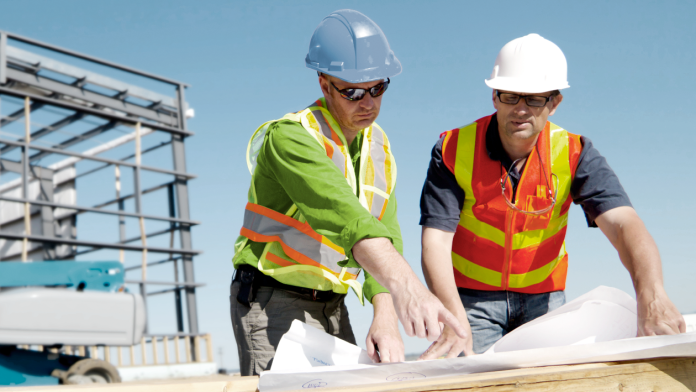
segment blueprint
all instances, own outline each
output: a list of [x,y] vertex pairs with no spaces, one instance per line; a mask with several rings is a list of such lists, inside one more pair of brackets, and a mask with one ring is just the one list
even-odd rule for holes
[[261,373],[259,392],[268,392],[321,387],[329,388],[401,381],[542,366],[633,360],[662,357],[696,357],[696,332],[668,336],[636,337],[636,303],[631,297],[619,290],[607,287],[599,287],[552,312],[520,327],[506,336],[484,354],[467,357],[386,364],[372,364],[364,350],[297,321],[280,342],[272,370]]

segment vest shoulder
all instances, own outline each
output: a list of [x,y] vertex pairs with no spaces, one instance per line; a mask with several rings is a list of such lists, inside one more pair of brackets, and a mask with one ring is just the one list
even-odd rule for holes
[[577,143],[581,142],[582,135],[574,133],[572,133],[566,129],[556,124],[549,122],[550,126],[550,131],[553,135],[556,132],[564,132],[568,134],[569,139],[573,140]]
[[440,140],[447,141],[452,140],[458,138],[459,134],[469,133],[472,132],[476,132],[477,126],[477,121],[470,123],[463,126],[452,129],[441,133],[439,137]]

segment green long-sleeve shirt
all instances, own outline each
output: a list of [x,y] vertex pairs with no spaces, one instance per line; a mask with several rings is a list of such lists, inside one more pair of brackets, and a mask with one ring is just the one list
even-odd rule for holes
[[[390,239],[399,253],[404,253],[400,229],[397,218],[397,203],[393,192],[381,221],[364,208],[341,172],[327,156],[321,145],[299,123],[288,120],[281,120],[270,125],[258,158],[254,176],[257,204],[282,213],[286,212],[294,203],[314,230],[343,248],[348,259],[339,265],[350,267],[361,267],[354,258],[351,251],[355,243],[362,239],[383,237]],[[234,258],[235,268],[242,264],[257,265],[265,244],[249,240]],[[364,295],[370,302],[374,295],[387,290],[365,271]],[[348,148],[357,177],[359,172],[362,135],[358,135]]]

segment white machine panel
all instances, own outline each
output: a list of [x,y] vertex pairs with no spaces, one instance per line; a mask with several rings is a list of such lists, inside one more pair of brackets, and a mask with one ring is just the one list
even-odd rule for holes
[[0,344],[73,345],[92,345],[129,346],[139,343],[145,329],[146,317],[143,301],[141,295],[130,293],[113,293],[93,291],[78,291],[60,288],[28,287],[24,288],[3,289],[0,293]]

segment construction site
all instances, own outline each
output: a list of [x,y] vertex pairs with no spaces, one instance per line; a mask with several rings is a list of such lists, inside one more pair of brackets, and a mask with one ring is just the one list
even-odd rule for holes
[[[328,391],[696,391],[696,303],[694,298],[690,205],[678,197],[664,198],[670,183],[685,183],[679,191],[689,195],[690,120],[682,106],[694,100],[686,93],[680,102],[645,103],[646,96],[675,97],[696,81],[657,72],[658,64],[696,65],[696,55],[666,43],[666,34],[683,46],[696,31],[682,21],[692,7],[672,11],[646,4],[633,11],[609,4],[600,11],[553,6],[541,12],[547,21],[568,14],[567,30],[512,28],[536,13],[505,1],[494,33],[479,34],[492,21],[474,20],[466,27],[460,20],[490,10],[490,4],[403,5],[398,2],[335,4],[241,4],[214,0],[196,5],[178,1],[143,4],[43,4],[34,25],[31,6],[19,3],[0,9],[0,392],[288,392],[319,388]],[[624,44],[640,33],[633,21],[655,15],[651,35],[639,45]],[[601,35],[586,25],[603,25],[613,18],[620,26]],[[399,177],[398,220],[396,204],[397,162]],[[556,125],[556,121],[578,130],[582,136]]]

